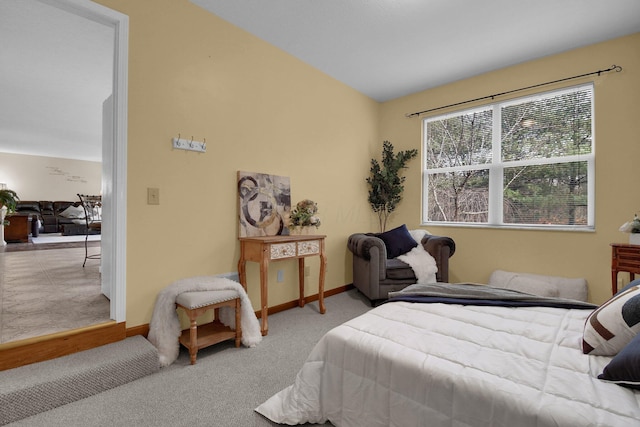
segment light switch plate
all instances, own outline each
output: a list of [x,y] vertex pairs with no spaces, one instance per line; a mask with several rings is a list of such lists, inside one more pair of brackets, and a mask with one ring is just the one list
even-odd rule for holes
[[147,188],[147,204],[152,205],[159,205],[159,188]]

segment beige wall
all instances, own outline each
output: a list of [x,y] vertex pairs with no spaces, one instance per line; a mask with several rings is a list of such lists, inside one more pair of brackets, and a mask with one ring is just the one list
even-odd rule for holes
[[[540,83],[608,68],[613,64],[621,65],[624,71],[573,81],[565,86],[587,81],[595,81],[596,212],[596,232],[531,231],[499,229],[451,227],[428,227],[432,233],[452,236],[457,244],[457,252],[451,260],[451,281],[486,282],[491,272],[497,269],[573,277],[584,277],[589,281],[590,300],[599,303],[604,301],[611,293],[610,263],[612,242],[627,242],[628,236],[618,231],[619,226],[640,211],[640,179],[637,172],[637,163],[640,158],[639,128],[640,106],[640,33],[630,36],[518,65],[398,99],[381,105],[380,139],[390,139],[398,149],[421,148],[421,118],[405,118],[405,113],[411,113]],[[407,173],[405,198],[394,220],[394,226],[403,223],[418,225],[420,221],[421,189],[420,161],[413,161]]]
[[[639,75],[638,35],[532,62],[385,103],[379,104],[270,45],[183,0],[99,0],[103,4],[130,16],[127,252],[127,326],[148,324],[157,293],[178,278],[236,271],[238,257],[236,171],[241,170],[290,176],[293,202],[308,197],[318,202],[323,224],[320,231],[327,236],[327,290],[351,283],[351,258],[345,243],[351,232],[377,230],[376,217],[368,210],[366,181],[371,157],[379,157],[382,139],[390,139],[398,149],[420,148],[421,120],[404,118],[405,113],[620,64],[625,72],[599,77],[596,84],[597,228],[595,233],[542,232],[437,227],[430,231],[453,236],[459,247],[452,261],[452,281],[485,281],[495,268],[584,277],[590,281],[592,300],[603,301],[609,289],[609,243],[626,239],[616,228],[640,208],[632,167],[639,154],[637,131]],[[404,200],[391,225],[420,225],[420,160],[410,163]],[[270,271],[270,307],[296,299],[296,262],[286,261],[272,264]],[[170,141],[177,136],[207,141],[206,154],[172,150]],[[257,266],[248,263],[249,296],[257,310],[259,300]],[[146,205],[146,188],[160,188],[160,206]],[[317,260],[313,260],[308,294],[316,293]],[[275,283],[277,269],[285,270],[285,284]]]
[[99,194],[101,189],[101,162],[94,162],[59,158],[5,153],[0,153],[0,182],[6,183],[8,187],[16,192],[21,200],[30,201],[36,200],[61,201],[78,201],[78,194]]
[[[328,270],[325,288],[332,289],[351,282],[351,266],[347,259],[346,239],[353,230],[370,230],[372,219],[367,205],[365,184],[371,145],[377,141],[378,104],[317,70],[184,0],[100,0],[102,4],[130,16],[128,154],[127,273],[127,327],[149,323],[157,293],[176,279],[236,271],[239,256],[236,175],[238,170],[290,176],[293,202],[309,197],[318,203],[322,222],[320,232],[327,235]],[[296,261],[284,261],[272,264],[270,271],[270,307],[296,299]],[[171,149],[171,139],[179,135],[201,141],[206,138],[207,152],[203,154]],[[259,307],[257,266],[248,262],[249,295],[255,308]],[[318,260],[310,258],[311,274],[307,294],[317,293]],[[160,206],[146,205],[147,187],[160,188]],[[284,269],[285,284],[276,283],[277,269]]]

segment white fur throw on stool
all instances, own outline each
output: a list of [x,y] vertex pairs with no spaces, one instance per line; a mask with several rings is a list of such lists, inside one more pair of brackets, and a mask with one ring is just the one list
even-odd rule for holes
[[[241,284],[226,278],[211,276],[199,276],[176,281],[159,293],[155,305],[150,324],[148,339],[158,350],[161,367],[168,366],[176,360],[179,354],[179,337],[181,333],[180,323],[175,305],[176,298],[180,293],[198,291],[236,290],[241,297],[241,313],[242,343],[247,347],[255,347],[262,339],[260,326],[249,299]],[[235,310],[230,307],[220,307],[220,321],[235,330]]]

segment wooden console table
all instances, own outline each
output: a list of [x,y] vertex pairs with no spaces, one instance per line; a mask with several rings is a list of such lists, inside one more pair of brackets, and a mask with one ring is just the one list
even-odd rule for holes
[[297,235],[291,236],[240,237],[241,248],[240,259],[238,263],[238,269],[240,282],[246,290],[246,260],[260,263],[261,331],[263,336],[268,334],[268,265],[270,261],[277,261],[289,259],[298,259],[299,293],[299,306],[303,307],[305,303],[304,298],[304,258],[312,256],[320,256],[319,284],[318,288],[320,313],[324,314],[326,310],[324,304],[324,284],[326,264],[325,245],[325,235]]
[[618,291],[617,280],[618,272],[629,272],[630,276],[630,280],[634,280],[636,273],[640,274],[640,245],[636,245],[613,243],[612,245],[612,260],[611,264],[612,282],[612,294],[614,294]]

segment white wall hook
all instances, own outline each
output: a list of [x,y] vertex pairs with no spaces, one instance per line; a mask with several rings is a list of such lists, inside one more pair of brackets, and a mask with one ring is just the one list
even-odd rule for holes
[[195,141],[194,142],[193,138],[190,140],[178,138],[172,138],[173,148],[176,149],[180,149],[199,152],[206,152],[206,146],[205,142]]

